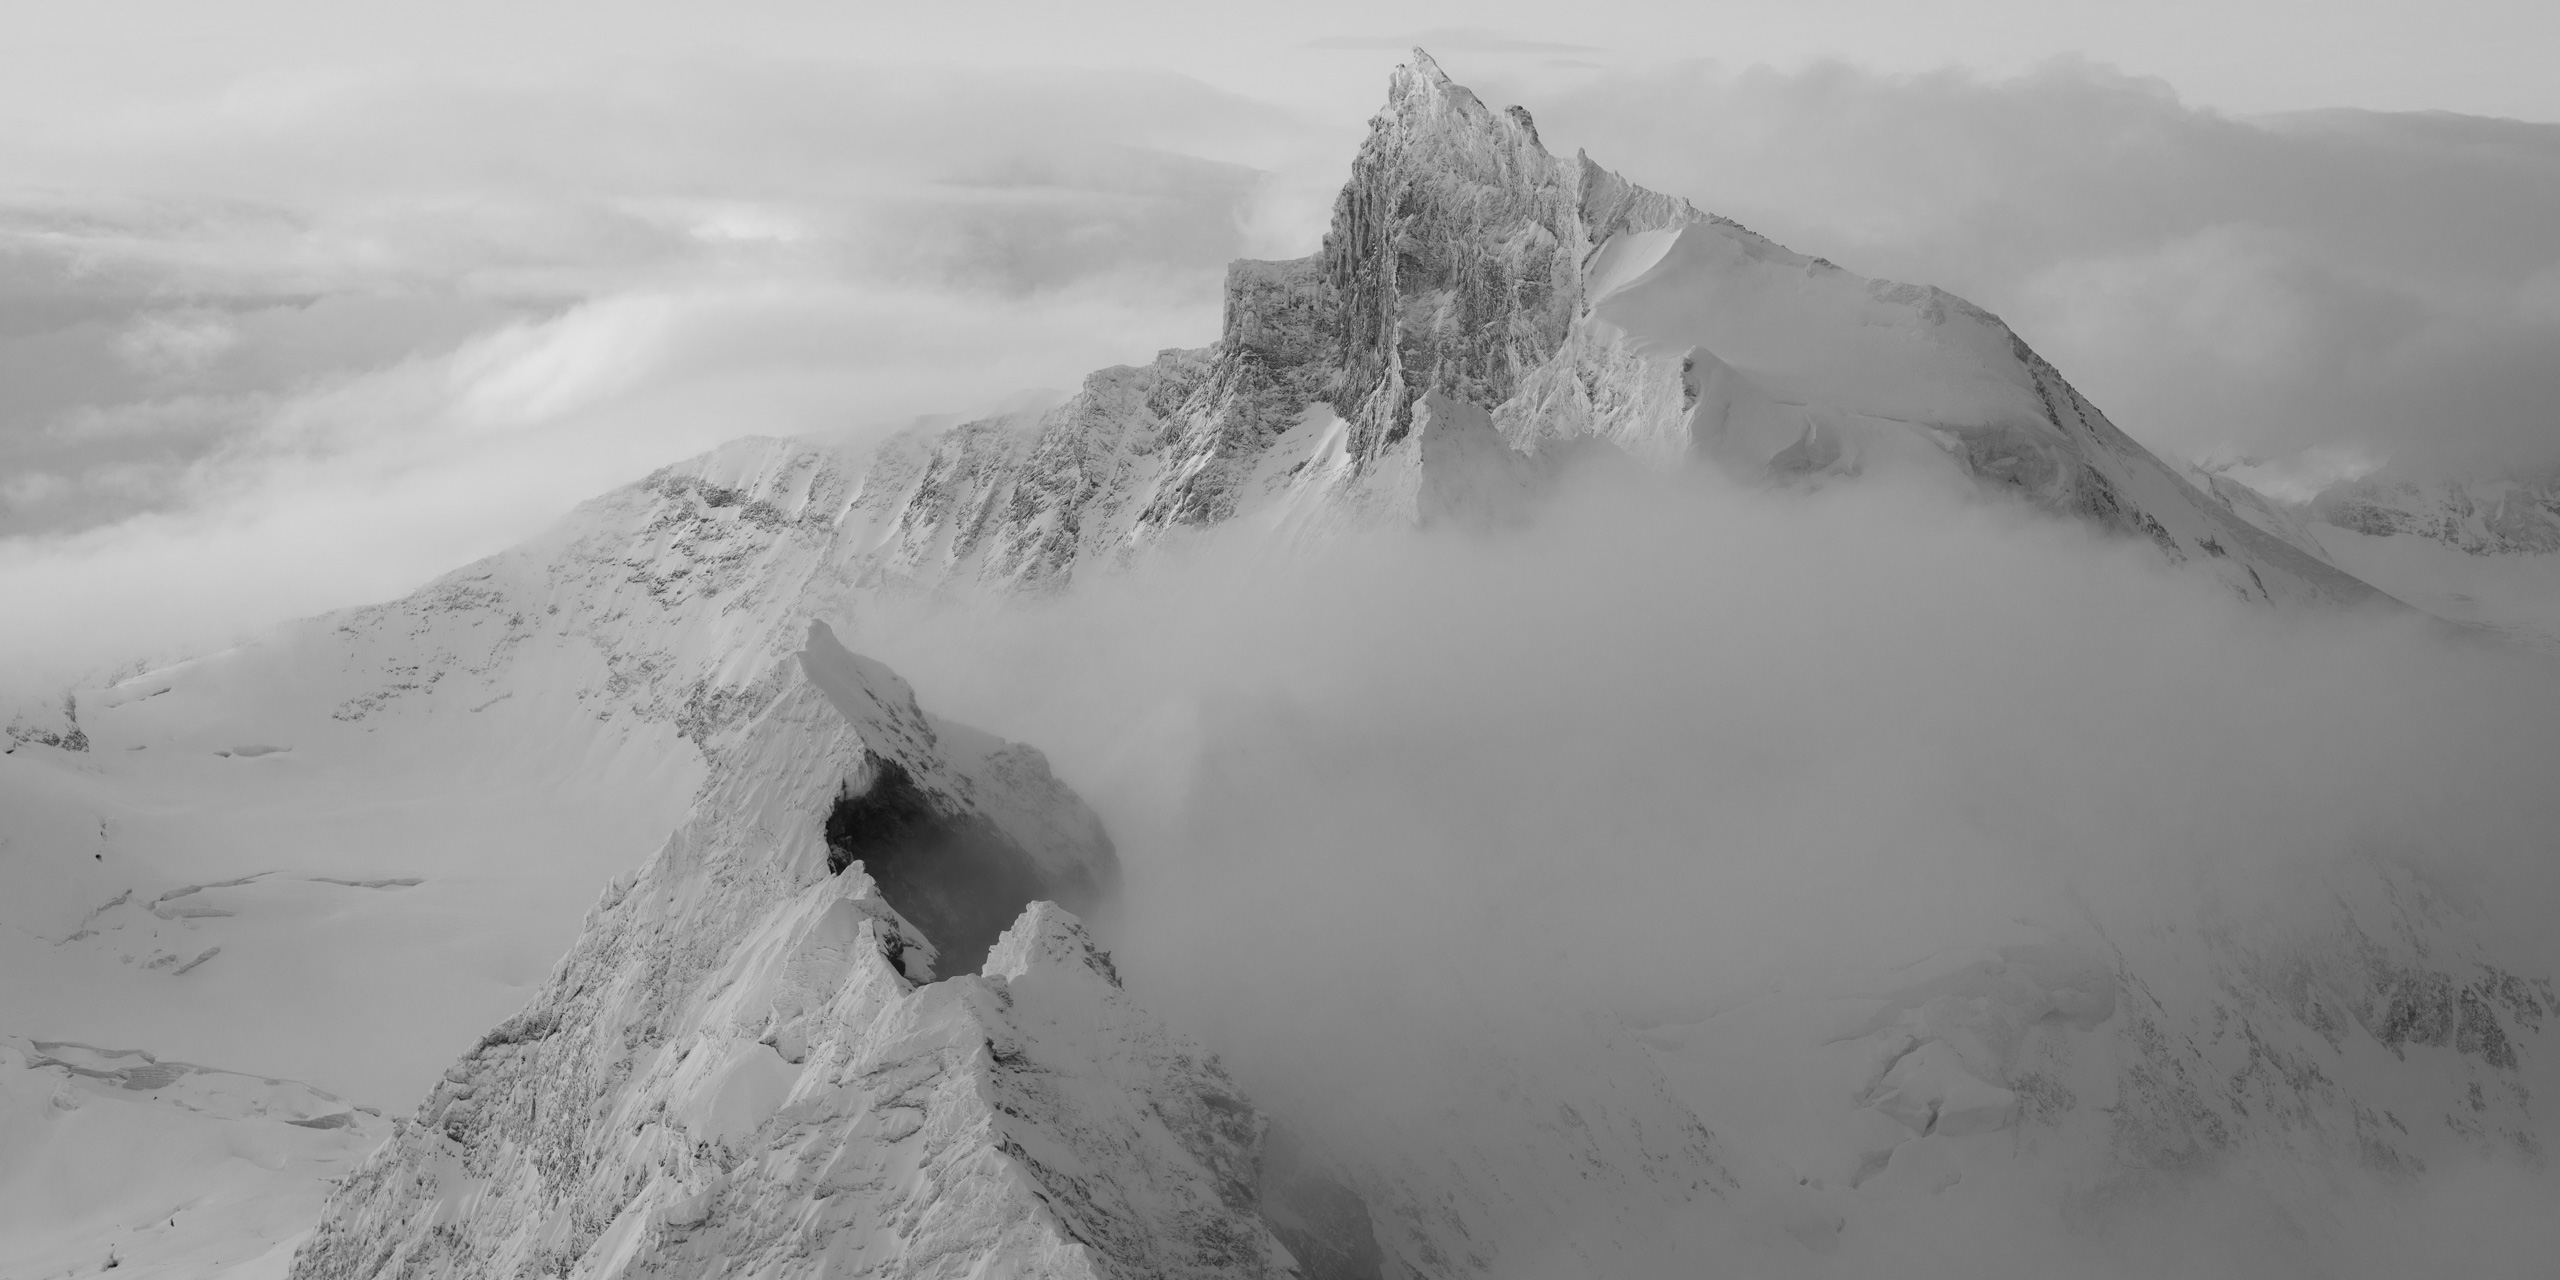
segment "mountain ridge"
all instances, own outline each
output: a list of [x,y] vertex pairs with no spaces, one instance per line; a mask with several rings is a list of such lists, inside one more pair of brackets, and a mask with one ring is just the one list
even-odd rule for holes
[[[1049,409],[895,434],[856,463],[835,554],[846,579],[867,587],[1054,589],[1082,571],[1120,565],[1169,536],[1239,521],[1302,536],[1369,521],[1498,520],[1580,449],[1607,447],[1658,470],[1712,462],[1746,483],[1828,484],[1883,467],[1936,471],[2155,547],[2168,562],[2198,565],[2243,598],[2360,605],[2389,599],[2156,457],[2122,432],[1996,316],[1943,290],[1861,278],[1616,175],[1584,155],[1548,154],[1526,109],[1494,111],[1419,50],[1395,72],[1314,255],[1230,264],[1219,340],[1091,374],[1068,400]],[[1492,510],[1423,509],[1414,497],[1435,467],[1412,440],[1418,415],[1462,436],[1478,412],[1491,420],[1522,483],[1497,485]]]

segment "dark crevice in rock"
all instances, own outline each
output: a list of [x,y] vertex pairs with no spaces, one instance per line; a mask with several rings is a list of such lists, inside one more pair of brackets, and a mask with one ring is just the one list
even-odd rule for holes
[[830,873],[840,873],[858,860],[891,907],[922,932],[938,952],[937,971],[945,976],[979,970],[994,943],[1033,900],[1054,900],[1072,911],[1089,910],[1097,895],[1089,881],[1051,876],[998,826],[981,815],[959,811],[917,784],[904,765],[875,755],[873,784],[859,793],[842,793],[824,820]]

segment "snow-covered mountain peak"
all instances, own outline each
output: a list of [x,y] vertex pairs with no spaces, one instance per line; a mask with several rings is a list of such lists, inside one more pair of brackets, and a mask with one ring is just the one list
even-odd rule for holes
[[1372,120],[1372,141],[1383,134],[1411,138],[1435,135],[1452,148],[1485,147],[1524,156],[1548,157],[1526,109],[1515,105],[1497,113],[1469,88],[1454,81],[1423,48],[1412,49],[1409,61],[1391,72],[1386,103],[1380,114]]
[[1580,157],[1568,165],[1546,151],[1526,110],[1493,111],[1419,52],[1391,78],[1388,108],[1375,118],[1339,197],[1320,257],[1342,355],[1330,402],[1354,427],[1351,451],[1364,465],[1409,430],[1413,401],[1433,389],[1491,409],[1509,397],[1520,375],[1554,354],[1583,303],[1581,265],[1598,242],[1621,230],[1670,225],[1701,216],[1684,204],[1626,184]]
[[[647,482],[701,487],[704,504],[772,483],[778,494],[744,509],[777,529],[802,527],[825,541],[819,574],[858,591],[892,586],[1054,589],[1081,572],[1112,567],[1183,531],[1241,523],[1293,540],[1356,524],[1506,520],[1568,449],[1619,451],[1657,469],[1716,464],[1748,483],[1819,484],[1895,467],[1927,469],[2154,546],[2170,562],[2197,565],[2249,600],[2370,601],[2376,592],[2165,464],[2124,434],[1991,313],[1939,289],[1862,278],[1612,173],[1587,156],[1548,153],[1525,109],[1496,111],[1420,53],[1396,72],[1336,200],[1320,252],[1302,259],[1232,263],[1217,342],[1092,374],[1076,394],[1050,407],[898,434],[862,457],[787,460],[764,447],[721,453]],[[1424,450],[1413,431],[1430,396],[1487,415],[1512,456],[1493,468],[1475,451]],[[1494,493],[1503,510],[1460,509],[1416,499],[1424,491]],[[1479,476],[1515,470],[1523,485],[1428,481],[1445,464]]]

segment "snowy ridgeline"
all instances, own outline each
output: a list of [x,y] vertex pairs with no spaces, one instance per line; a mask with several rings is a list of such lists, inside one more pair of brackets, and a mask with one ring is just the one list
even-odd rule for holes
[[[1138,1008],[1075,918],[1108,900],[1115,872],[1101,827],[1034,752],[925,714],[898,678],[808,628],[885,590],[1052,589],[1208,525],[1283,544],[1360,526],[1517,521],[1572,467],[1618,454],[1655,468],[1708,464],[1753,482],[1832,483],[1891,468],[1941,476],[2133,538],[2253,601],[2371,599],[2317,523],[2141,450],[1993,317],[1943,292],[1862,279],[1543,148],[1525,111],[1493,112],[1423,59],[1398,73],[1318,256],[1235,266],[1218,344],[1100,373],[1058,408],[900,437],[859,458],[792,441],[745,440],[588,503],[553,532],[389,603],[295,624],[242,648],[114,681],[20,714],[1,762],[0,1029],[49,1037],[6,1049],[9,1212],[0,1275],[118,1274],[275,1275],[313,1276],[995,1274],[1636,1275],[1705,1255],[1878,1270],[1926,1229],[2033,1202],[2059,1218],[2162,1180],[2258,1163],[2404,1174],[2464,1161],[2536,1157],[2552,1138],[2530,1105],[2559,1087],[2545,1034],[2560,1000],[2461,904],[2378,862],[2272,917],[2156,891],[2069,904],[1894,972],[1812,974],[1738,1006],[1629,1021],[1597,1014],[1544,1057],[1451,1056],[1434,1124],[1396,1113],[1330,1118],[1319,1133],[1266,1117],[1203,1051]],[[315,1090],[68,1044],[72,1037],[332,1083],[403,1121],[394,1126]],[[2330,1200],[2308,1184],[2264,1193],[2316,1236]],[[321,1191],[395,1128],[315,1218]]]
[[[1004,848],[1033,879],[1089,896],[1112,875],[1111,852],[1088,815],[1019,747],[983,752],[973,732],[926,717],[894,676],[847,653],[821,627],[779,680],[784,690],[721,753],[693,816],[652,862],[610,888],[576,945],[532,1003],[446,1072],[415,1120],[339,1191],[293,1272],[296,1276],[614,1274],[1284,1274],[1286,1255],[1255,1212],[1259,1117],[1209,1057],[1137,1009],[1073,915],[1044,901],[1011,922],[976,973],[933,982],[938,943],[888,904],[857,859],[899,860],[964,828]],[[951,904],[979,883],[946,861],[910,879],[912,904]],[[848,788],[856,798],[894,784],[907,796],[905,813],[821,823]]]

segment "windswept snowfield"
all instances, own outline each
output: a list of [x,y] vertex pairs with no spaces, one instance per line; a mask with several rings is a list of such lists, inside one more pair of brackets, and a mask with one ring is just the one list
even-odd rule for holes
[[2559,583],[2549,488],[2373,485],[2293,504],[2145,448],[1996,315],[1941,289],[1863,277],[1546,145],[1527,109],[1496,110],[1417,50],[1360,145],[1318,254],[1231,266],[1215,342],[1104,370],[1039,406],[853,445],[749,436],[592,499],[544,534],[388,602],[321,615],[174,665],[125,666],[14,710],[0,767],[0,1279],[751,1276],[1456,1277],[2543,1275],[2560,1252],[2549,1160],[2560,1096]]

